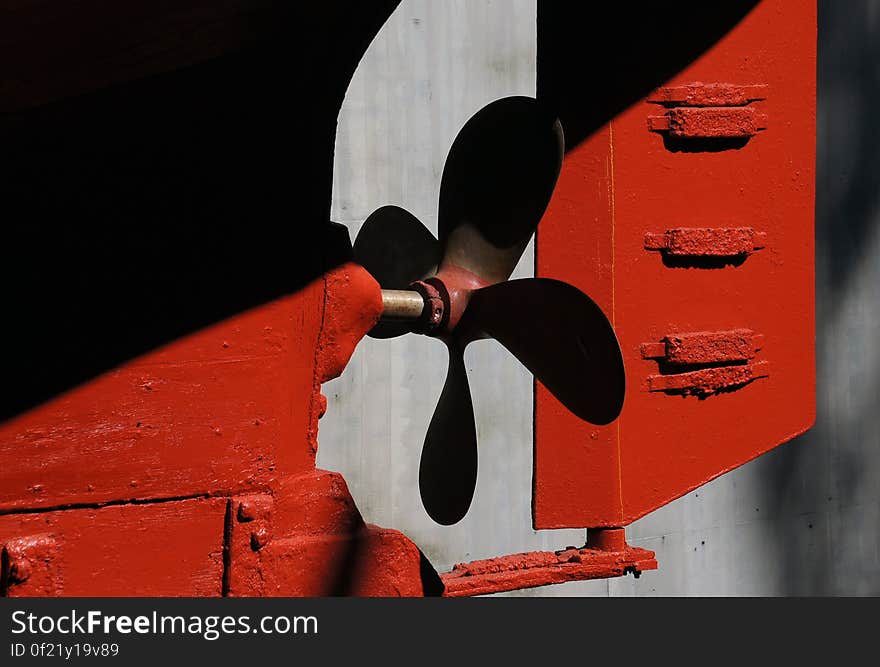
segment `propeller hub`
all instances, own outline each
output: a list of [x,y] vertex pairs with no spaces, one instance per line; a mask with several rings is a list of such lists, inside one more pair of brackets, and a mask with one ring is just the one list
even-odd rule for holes
[[[474,291],[491,284],[470,271],[454,265],[444,265],[436,275],[411,284],[411,288],[421,293],[426,300],[426,309],[433,308],[438,298],[441,304],[439,318],[431,329],[423,332],[436,337],[443,338],[449,337],[456,330]],[[433,310],[433,315],[437,316],[437,311]]]
[[447,310],[446,300],[438,287],[426,281],[415,281],[408,287],[422,298],[423,308],[415,325],[413,331],[427,335],[434,335],[442,326]]

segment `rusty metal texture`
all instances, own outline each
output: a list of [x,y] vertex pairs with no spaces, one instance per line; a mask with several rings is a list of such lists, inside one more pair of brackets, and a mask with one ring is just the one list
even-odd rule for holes
[[647,117],[650,131],[666,133],[670,136],[685,139],[730,139],[751,137],[767,127],[767,115],[750,104],[754,102],[766,99],[768,86],[764,84],[747,85],[743,86],[730,83],[711,83],[694,82],[685,85],[659,88],[645,100],[650,103],[661,104],[666,108],[664,115]]
[[[680,393],[704,397],[723,390],[729,390],[743,386],[757,379],[769,376],[769,364],[765,361],[749,364],[764,344],[764,336],[745,328],[726,331],[675,333],[666,335],[661,342],[641,344],[640,348],[642,359],[657,359],[662,368],[668,368],[669,372],[648,376],[647,381],[648,391],[662,391],[670,393]],[[693,368],[696,366],[710,366],[707,368]]]
[[661,251],[665,255],[683,257],[727,257],[746,256],[765,247],[767,234],[750,227],[733,227],[713,228],[702,227],[698,228],[673,228],[661,233],[645,233],[644,244],[645,249]]
[[416,324],[416,331],[430,335],[442,326],[447,313],[446,303],[439,289],[428,281],[420,280],[414,282],[410,285],[411,289],[418,293],[423,300],[424,308],[421,318]]
[[744,106],[752,102],[766,99],[769,86],[763,84],[747,85],[739,85],[728,83],[712,83],[695,82],[684,85],[658,88],[647,97],[646,101],[669,106],[707,107],[732,106]]
[[755,333],[749,329],[742,328],[728,331],[675,333],[666,335],[660,343],[645,343],[640,346],[643,359],[661,358],[667,363],[676,365],[721,363],[751,360],[763,345],[764,337]]
[[611,551],[586,547],[580,548],[571,547],[555,552],[529,552],[456,564],[451,571],[440,575],[444,585],[444,597],[458,597],[482,595],[533,587],[583,580],[624,576],[629,573],[639,576],[642,571],[657,569],[654,551],[624,545],[621,550]]
[[668,133],[672,137],[698,139],[745,138],[751,137],[767,127],[767,115],[752,107],[676,107],[668,110],[664,116],[648,116],[648,126],[651,131]]
[[647,378],[648,391],[656,392],[680,393],[694,396],[705,397],[725,390],[729,390],[747,385],[757,379],[769,377],[769,362],[763,361],[752,364],[731,366],[721,366],[668,375],[652,375]]

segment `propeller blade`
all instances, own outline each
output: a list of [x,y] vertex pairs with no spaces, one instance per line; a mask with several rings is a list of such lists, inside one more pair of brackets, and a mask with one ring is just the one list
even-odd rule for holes
[[441,184],[439,208],[439,238],[445,249],[442,265],[450,264],[466,269],[489,283],[502,282],[510,276],[549,203],[561,166],[564,150],[564,141],[561,125],[555,117],[545,111],[535,99],[527,97],[508,97],[487,105],[469,120],[456,137],[446,161]]
[[353,245],[354,258],[375,278],[383,289],[406,289],[411,282],[434,274],[440,260],[441,248],[435,236],[413,215],[401,207],[388,205],[376,209],[364,222]]
[[468,511],[474,492],[477,476],[477,448],[476,429],[472,401],[464,361],[464,347],[452,342],[448,345],[449,361],[446,381],[426,435],[420,463],[419,482],[422,503],[433,520],[442,525],[451,525],[461,520]]
[[[412,282],[434,274],[441,258],[441,246],[431,232],[414,216],[404,209],[396,206],[384,206],[374,211],[364,222],[353,245],[354,259],[374,277],[383,289],[406,289]],[[410,324],[398,322],[380,322],[367,334],[374,338],[389,338],[405,334],[411,330]]]
[[611,324],[598,306],[580,290],[564,282],[543,278],[534,278],[510,281],[490,286],[474,292],[459,326],[460,334],[472,340],[481,336],[489,336],[496,339],[525,365],[560,402],[581,419],[598,425],[610,423],[619,415],[623,405],[625,389],[625,373],[621,351]]

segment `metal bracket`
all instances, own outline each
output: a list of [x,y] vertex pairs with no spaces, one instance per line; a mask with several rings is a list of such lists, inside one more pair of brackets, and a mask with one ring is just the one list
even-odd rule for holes
[[644,238],[644,247],[649,250],[661,251],[665,255],[679,257],[729,257],[746,256],[765,247],[767,236],[766,232],[760,232],[750,227],[734,227],[732,228],[673,228],[661,233],[647,232]]
[[648,377],[648,391],[691,394],[703,397],[726,390],[737,388],[748,384],[757,379],[769,377],[769,364],[765,361],[752,364],[736,366],[725,366],[705,369],[670,375],[653,375]]
[[638,578],[642,571],[657,569],[655,552],[627,545],[623,528],[588,530],[588,544],[581,548],[570,547],[556,552],[530,552],[456,564],[451,571],[440,575],[445,587],[443,597],[459,597],[481,595],[574,581],[622,576],[631,573]]
[[647,98],[648,102],[666,107],[665,114],[657,116],[649,116],[647,120],[649,130],[664,133],[671,137],[683,139],[748,139],[767,127],[768,116],[750,104],[766,98],[767,86],[763,85],[738,86],[733,84],[697,82],[682,86],[660,88]]
[[662,87],[657,89],[647,98],[647,102],[667,106],[704,107],[727,107],[744,106],[756,101],[760,101],[766,99],[769,87],[765,84],[747,85],[739,85],[727,83],[712,83],[694,82],[686,85]]
[[723,139],[748,138],[767,128],[767,115],[751,107],[713,107],[695,108],[681,107],[669,109],[664,116],[648,116],[648,126],[651,131],[666,133],[670,136],[689,139]]
[[718,332],[694,332],[669,334],[659,342],[643,343],[640,349],[643,359],[657,359],[662,371],[664,367],[670,372],[647,376],[647,390],[653,392],[657,391],[690,394],[704,397],[717,392],[741,387],[757,379],[769,376],[769,364],[765,361],[753,362],[754,358],[764,343],[764,336],[745,328]]
[[749,329],[742,328],[727,331],[713,332],[693,332],[668,334],[659,343],[643,343],[640,348],[643,359],[661,359],[667,363],[675,365],[704,364],[721,364],[726,362],[745,361],[751,360],[764,344],[764,336],[755,333]]

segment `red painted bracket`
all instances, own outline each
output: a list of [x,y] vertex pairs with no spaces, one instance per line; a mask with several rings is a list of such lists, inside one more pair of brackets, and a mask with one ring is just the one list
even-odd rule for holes
[[750,227],[738,227],[734,228],[681,228],[669,229],[661,233],[646,232],[644,239],[644,247],[649,250],[657,250],[671,256],[694,257],[731,257],[750,254],[765,247],[767,235]]
[[748,138],[767,128],[767,115],[749,104],[767,98],[767,85],[754,85],[742,86],[726,83],[709,83],[695,82],[684,86],[660,88],[647,98],[647,102],[666,106],[664,115],[648,117],[648,126],[651,131],[667,133],[671,137],[691,139]]
[[725,362],[750,361],[756,356],[757,351],[762,349],[765,337],[749,329],[741,328],[727,331],[672,333],[666,335],[660,342],[644,343],[639,347],[643,359],[659,358],[672,365],[706,364],[721,364]]
[[[598,543],[596,548],[588,546],[579,549],[572,547],[556,552],[529,552],[458,564],[451,571],[440,575],[445,587],[443,595],[447,597],[475,596],[574,581],[618,577],[631,573],[638,577],[642,571],[657,569],[657,563],[654,552],[640,548],[631,547],[624,542],[613,544],[616,540],[611,543]],[[602,533],[616,531],[598,531]]]
[[694,82],[682,86],[662,87],[654,91],[646,100],[650,103],[679,106],[698,107],[713,107],[744,106],[753,102],[766,99],[768,92],[769,86],[763,84],[747,85],[739,85],[727,83],[712,83]]
[[656,392],[681,393],[703,397],[723,391],[742,387],[758,379],[769,377],[769,362],[764,361],[746,365],[716,367],[669,375],[652,375],[647,378],[648,391]]
[[757,353],[764,345],[764,336],[749,329],[742,328],[728,331],[712,332],[694,332],[669,334],[659,342],[643,343],[640,347],[642,359],[659,359],[672,368],[687,368],[696,365],[714,365],[711,367],[667,374],[651,375],[647,377],[647,390],[653,392],[681,393],[700,396],[707,396],[717,392],[741,387],[757,379],[769,377],[769,363],[765,361],[754,361]]
[[749,138],[767,128],[767,115],[751,107],[682,107],[669,109],[664,116],[649,116],[647,125],[651,131],[668,133],[670,136],[691,139]]

